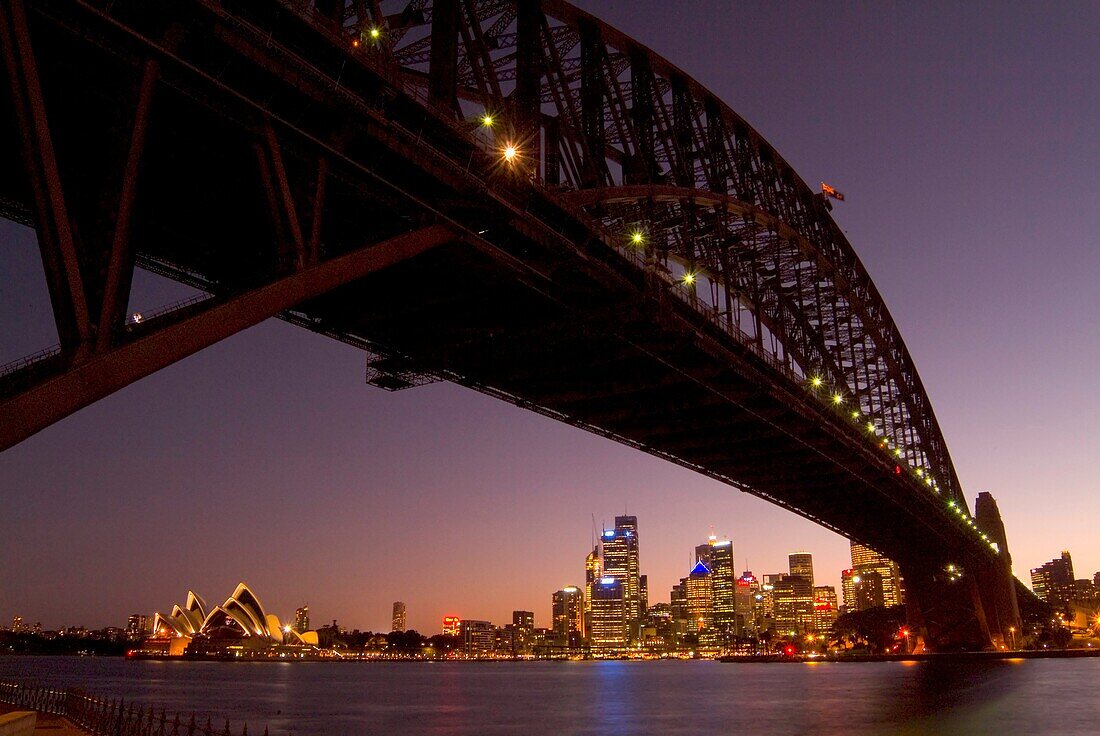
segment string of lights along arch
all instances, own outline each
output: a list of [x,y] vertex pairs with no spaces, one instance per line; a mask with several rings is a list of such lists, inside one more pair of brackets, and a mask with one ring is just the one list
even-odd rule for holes
[[[926,392],[882,298],[829,212],[831,208],[748,123],[690,76],[634,39],[561,0],[190,0],[168,4],[118,0],[11,0],[0,11],[7,103],[0,113],[0,214],[36,227],[60,344],[0,368],[0,447],[9,447],[111,392],[272,315],[363,349],[368,383],[392,390],[450,380],[651,453],[772,501],[887,554],[902,565],[912,596],[911,616],[930,647],[990,645],[1017,615],[1003,529],[971,516]],[[198,288],[202,297],[126,315],[133,268],[145,268]]]

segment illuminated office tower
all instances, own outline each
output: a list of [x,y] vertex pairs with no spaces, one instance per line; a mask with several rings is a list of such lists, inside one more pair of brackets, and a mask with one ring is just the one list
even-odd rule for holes
[[813,628],[813,585],[802,575],[787,575],[773,583],[773,605],[775,626],[782,636],[791,632],[802,633]]
[[739,636],[751,636],[756,635],[762,599],[758,600],[756,596],[760,596],[760,586],[757,580],[750,571],[746,571],[736,581],[734,606],[735,610],[735,633]]
[[599,579],[594,586],[591,610],[591,629],[589,635],[590,644],[594,650],[605,652],[626,647],[628,643],[627,634],[628,630],[626,602],[622,583],[616,577],[606,576]]
[[552,627],[554,632],[570,639],[583,636],[585,632],[584,625],[584,619],[585,599],[583,591],[577,586],[567,586],[552,594]]
[[711,566],[713,549],[718,539],[716,535],[713,534],[708,537],[707,543],[695,546],[695,561],[704,563],[709,569]]
[[310,630],[310,621],[308,604],[296,609],[294,628],[300,634]]
[[639,571],[639,546],[637,526],[637,518],[633,516],[617,516],[615,520],[615,528],[611,530],[604,530],[601,535],[601,543],[603,551],[601,577],[614,577],[622,583],[628,630],[628,638],[632,641],[640,637],[642,619]]
[[596,545],[586,558],[585,567],[584,626],[585,632],[589,632],[591,627],[591,605],[594,594],[595,586],[601,576],[601,563],[599,545]]
[[686,590],[687,578],[682,578],[679,583],[673,586],[670,593],[670,618],[673,631],[676,635],[682,635],[691,630],[689,622],[690,616],[688,608]]
[[733,545],[731,540],[715,540],[711,545],[710,564],[713,604],[713,625],[717,630],[728,633],[736,633],[737,626],[736,603],[737,580],[734,570]]
[[463,639],[464,653],[469,657],[481,657],[492,653],[496,645],[496,629],[489,621],[475,620],[463,620],[460,625],[461,635]]
[[686,579],[685,590],[688,618],[690,623],[689,630],[693,631],[712,628],[713,622],[713,600],[712,571],[702,562],[697,562]]
[[855,606],[856,602],[855,593],[855,588],[857,573],[852,569],[844,569],[841,574],[842,602],[844,613],[852,613],[858,610]]
[[399,601],[393,602],[392,610],[391,631],[397,631],[402,632],[406,630],[406,603]]
[[839,615],[837,594],[834,586],[817,586],[813,588],[814,597],[813,620],[813,630],[819,633],[828,633],[832,631]]
[[790,575],[799,577],[809,582],[812,589],[814,582],[812,554],[804,552],[789,553],[789,571]]
[[885,605],[884,591],[881,574],[872,568],[862,572],[855,570],[846,570],[842,572],[842,593],[844,597],[844,606],[847,614]]
[[151,631],[151,622],[149,616],[141,614],[132,614],[128,619],[126,629],[126,634],[132,638],[143,636]]
[[648,588],[648,580],[647,575],[639,575],[639,582],[640,614],[643,621],[645,618],[649,607]]
[[765,631],[775,628],[775,584],[789,576],[785,573],[763,574],[760,588],[759,613],[760,622],[758,631]]
[[1061,556],[1030,571],[1032,590],[1040,598],[1052,606],[1065,607],[1072,601],[1076,594],[1076,587],[1071,557],[1069,551],[1062,551]]
[[898,564],[874,550],[866,546],[853,541],[851,545],[851,553],[852,569],[862,576],[870,572],[876,572],[881,580],[882,592],[882,605],[889,606],[901,605],[905,602],[902,581]]
[[534,613],[530,611],[514,610],[512,616],[512,625],[514,629],[521,631],[530,631],[534,629]]

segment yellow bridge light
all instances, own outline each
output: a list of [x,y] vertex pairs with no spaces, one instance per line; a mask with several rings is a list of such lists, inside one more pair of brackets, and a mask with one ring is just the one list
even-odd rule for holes
[[818,376],[814,376],[811,380],[811,384],[815,389],[821,386],[823,382],[822,378]]
[[635,245],[640,245],[644,243],[645,237],[643,232],[639,230],[636,230],[631,233],[630,238],[631,243]]
[[839,393],[833,394],[833,403],[838,406],[844,402],[844,397]]
[[683,283],[687,285],[692,285],[696,282],[696,277],[694,273],[689,271],[684,273],[682,277]]
[[494,119],[492,115],[488,113],[486,113],[481,116],[480,121],[483,127],[491,127],[494,123]]
[[873,422],[868,422],[866,426],[868,431],[871,432],[875,431],[875,426]]
[[372,39],[376,40],[380,37],[381,33],[380,29],[376,27],[373,27],[369,30],[369,34]]
[[858,419],[860,415],[860,413],[858,409],[852,411],[852,418],[854,419]]

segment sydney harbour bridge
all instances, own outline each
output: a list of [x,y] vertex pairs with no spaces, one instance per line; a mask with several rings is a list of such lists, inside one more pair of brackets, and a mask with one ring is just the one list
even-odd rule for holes
[[[928,650],[1001,647],[1020,626],[1019,606],[1037,602],[1012,576],[1004,531],[993,499],[985,493],[971,514],[921,379],[882,298],[818,192],[813,191],[745,120],[684,72],[626,35],[561,0],[178,0],[1,0],[0,33],[4,79],[0,112],[0,216],[35,227],[60,345],[0,368],[0,450],[135,381],[273,315],[364,350],[366,383],[394,391],[449,380],[637,448],[776,503],[896,559],[905,577],[910,624]],[[127,313],[131,281],[136,266],[188,284],[205,296],[154,312]]]

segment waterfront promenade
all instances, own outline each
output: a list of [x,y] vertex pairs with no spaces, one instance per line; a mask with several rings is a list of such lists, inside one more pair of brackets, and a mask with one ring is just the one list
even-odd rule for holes
[[[63,717],[55,714],[40,712],[36,712],[36,720],[33,734],[50,734],[54,736],[87,736],[88,732],[77,727]],[[6,714],[26,710],[0,703],[0,720]]]

